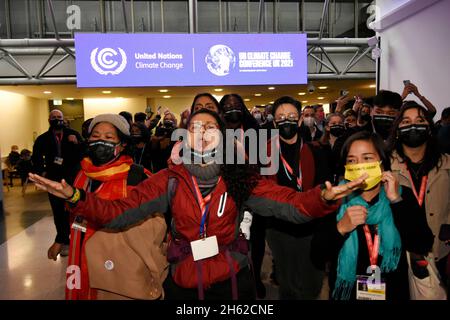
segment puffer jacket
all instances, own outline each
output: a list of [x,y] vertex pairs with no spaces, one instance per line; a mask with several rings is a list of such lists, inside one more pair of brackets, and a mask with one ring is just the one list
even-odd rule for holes
[[[190,242],[199,239],[200,220],[202,215],[190,174],[184,166],[180,164],[161,171],[144,181],[131,191],[127,198],[113,201],[99,199],[94,194],[82,192],[81,198],[72,209],[73,213],[84,212],[84,217],[109,229],[121,229],[134,224],[158,212],[164,212],[171,211],[176,232],[179,237]],[[338,207],[338,203],[328,204],[321,200],[319,187],[300,193],[289,188],[280,186],[270,179],[260,179],[250,196],[243,206],[263,216],[272,216],[295,223],[304,223],[316,217],[320,217],[335,211]],[[227,192],[226,184],[221,178],[212,193],[209,209],[209,220],[207,224],[207,232],[208,236],[216,235],[219,247],[231,245],[237,236],[239,211],[233,199],[229,197],[221,211],[224,214],[218,214],[222,195]],[[202,260],[203,287],[207,288],[212,284],[225,280],[230,277],[230,268],[224,253],[220,251],[218,255]],[[179,286],[187,288],[196,288],[198,282],[195,264],[191,255],[179,263],[173,278]],[[168,189],[168,181],[173,178],[177,179],[177,187],[169,202]],[[240,267],[238,261],[234,261],[233,266],[238,273]]]

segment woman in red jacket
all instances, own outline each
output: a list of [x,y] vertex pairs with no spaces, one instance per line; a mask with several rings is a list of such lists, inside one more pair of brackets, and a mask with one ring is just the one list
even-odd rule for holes
[[[87,156],[81,162],[81,168],[74,182],[74,186],[94,194],[101,199],[113,200],[126,197],[134,185],[148,177],[150,173],[142,167],[137,168],[133,163],[133,159],[128,155],[129,138],[130,134],[128,122],[122,116],[114,114],[102,114],[95,117],[89,125],[89,137],[87,143],[88,149]],[[71,272],[76,265],[80,271],[80,286],[71,285],[72,273],[68,273],[68,284],[66,288],[66,300],[88,300],[96,299],[96,289],[90,289],[85,246],[87,242],[102,226],[84,219],[82,215],[77,214],[70,219],[73,221],[71,231],[68,267]]]
[[[275,182],[260,177],[256,167],[246,164],[218,164],[223,160],[231,157],[225,157],[226,142],[225,127],[218,115],[208,110],[200,110],[192,115],[188,122],[188,132],[183,150],[183,163],[161,171],[143,182],[123,199],[112,201],[100,199],[93,194],[72,187],[63,181],[59,182],[51,181],[36,175],[29,175],[37,186],[71,202],[75,213],[83,212],[85,218],[111,229],[120,229],[136,223],[157,212],[171,212],[171,227],[168,258],[171,263],[170,273],[164,285],[165,294],[168,299],[226,299],[255,299],[254,284],[250,272],[247,248],[240,231],[240,221],[245,206],[261,215],[278,217],[296,223],[302,223],[327,214],[337,209],[335,201],[359,187],[364,181],[366,175],[344,185],[333,187],[328,181],[323,188],[317,187],[305,192],[297,192],[289,188],[278,186]],[[193,159],[200,164],[191,164]]]

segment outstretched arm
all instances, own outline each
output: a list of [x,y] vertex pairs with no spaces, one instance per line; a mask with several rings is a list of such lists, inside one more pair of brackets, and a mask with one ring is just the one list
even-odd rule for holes
[[163,170],[147,179],[131,190],[128,194],[126,198],[112,201],[98,198],[94,193],[86,192],[76,189],[69,185],[63,180],[60,182],[53,181],[34,174],[30,174],[30,179],[35,182],[36,186],[58,197],[68,200],[72,207],[71,211],[82,216],[91,221],[111,229],[122,229],[141,221],[145,219],[154,213],[159,212],[166,212],[168,208],[167,191],[167,187],[168,175],[166,170]]
[[273,181],[268,179],[261,179],[246,202],[246,205],[252,209],[255,213],[265,216],[271,216],[295,223],[303,223],[317,217],[321,217],[337,210],[338,206],[337,200],[349,194],[358,188],[364,181],[367,177],[366,173],[357,180],[338,186],[333,186],[327,181],[323,190],[318,187],[312,189],[305,192],[297,192],[290,188],[280,186]]

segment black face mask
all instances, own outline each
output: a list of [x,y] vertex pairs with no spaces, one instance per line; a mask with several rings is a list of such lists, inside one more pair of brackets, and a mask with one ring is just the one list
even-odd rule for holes
[[155,135],[160,137],[164,136],[167,137],[171,137],[172,133],[173,132],[175,128],[171,127],[167,127],[163,124],[162,126],[158,126],[155,131]]
[[239,109],[231,109],[233,110],[226,111],[224,115],[226,121],[232,123],[240,123],[242,118],[242,111]]
[[116,152],[116,147],[121,143],[117,144],[107,141],[99,140],[89,142],[88,147],[88,155],[92,162],[96,166],[100,166],[110,162],[115,159],[119,155]]
[[369,113],[363,112],[361,114],[361,120],[365,121],[366,122],[370,122],[371,120],[371,115]]
[[385,140],[388,138],[391,132],[393,124],[395,118],[394,116],[378,115],[374,115],[373,118],[373,123],[376,133],[380,134],[381,137]]
[[64,128],[64,121],[59,119],[53,119],[51,120],[50,121],[50,128],[52,129],[59,130],[63,128]]
[[165,121],[164,120],[163,124],[165,128],[169,129],[173,129],[175,126],[174,122],[172,121],[167,121],[169,120]]
[[286,139],[290,139],[294,137],[298,132],[298,122],[285,120],[280,122],[276,123],[279,130],[279,133],[282,138]]
[[429,126],[425,124],[415,124],[413,125],[409,125],[398,129],[398,136],[401,143],[409,147],[413,148],[418,147],[424,144],[428,139],[430,135]]
[[346,130],[344,125],[337,124],[339,125],[330,126],[330,134],[338,138],[344,135]]

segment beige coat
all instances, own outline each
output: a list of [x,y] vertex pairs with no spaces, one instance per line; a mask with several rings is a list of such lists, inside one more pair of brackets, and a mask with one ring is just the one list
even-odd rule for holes
[[86,250],[90,287],[97,290],[97,299],[140,299],[149,300],[162,299],[164,295],[162,285],[168,273],[168,263],[166,257],[166,249],[164,241],[166,234],[166,225],[164,217],[155,216],[146,220],[146,221],[123,232],[117,232],[97,231],[86,243]]
[[[437,260],[442,258],[450,252],[450,247],[446,246],[445,243],[438,239],[439,231],[442,224],[450,224],[450,156],[446,155],[442,159],[442,164],[439,170],[434,169],[429,173],[425,197],[425,208],[428,224],[434,235],[433,253],[436,259]],[[411,184],[406,166],[401,160],[400,156],[395,151],[391,163],[392,172],[399,178],[400,185],[411,188]]]

